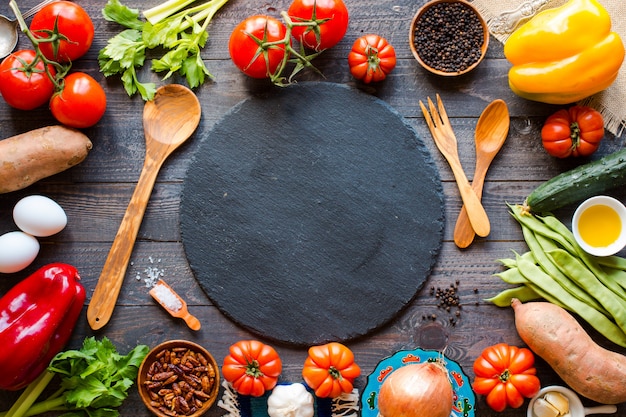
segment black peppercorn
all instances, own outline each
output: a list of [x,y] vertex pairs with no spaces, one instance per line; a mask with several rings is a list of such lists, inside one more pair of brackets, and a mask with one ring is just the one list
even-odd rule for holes
[[426,9],[415,24],[413,42],[418,55],[425,64],[437,70],[449,73],[461,72],[477,62],[481,56],[481,49],[485,41],[482,24],[478,15],[470,6],[460,3],[443,2],[434,4]]

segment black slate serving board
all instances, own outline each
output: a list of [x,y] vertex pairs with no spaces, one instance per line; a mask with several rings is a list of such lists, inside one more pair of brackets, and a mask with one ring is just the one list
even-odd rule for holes
[[428,150],[412,128],[391,108],[379,99],[343,85],[323,82],[310,82],[272,90],[239,103],[219,121],[202,141],[189,169],[182,193],[181,214],[182,241],[191,269],[205,293],[227,317],[260,336],[293,345],[308,345],[353,339],[365,335],[387,323],[412,300],[427,279],[441,248],[444,224],[444,213],[441,180]]

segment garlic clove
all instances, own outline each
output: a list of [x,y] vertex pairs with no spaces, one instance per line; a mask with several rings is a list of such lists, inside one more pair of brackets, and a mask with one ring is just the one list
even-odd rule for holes
[[558,417],[560,413],[559,414],[559,410],[543,398],[537,398],[533,406],[533,412],[536,417]]
[[544,396],[545,400],[551,404],[555,408],[559,411],[560,415],[568,414],[569,410],[569,401],[567,397],[561,393],[554,391],[550,391]]

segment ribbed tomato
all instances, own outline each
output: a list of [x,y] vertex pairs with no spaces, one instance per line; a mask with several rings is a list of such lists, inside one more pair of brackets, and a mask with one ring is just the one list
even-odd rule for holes
[[255,397],[260,397],[267,391],[272,389],[277,384],[278,378],[282,371],[282,362],[278,354],[274,348],[259,341],[253,340],[242,340],[230,346],[229,353],[224,360],[222,368],[222,374],[225,380],[230,383],[237,392],[242,395],[249,395]]
[[561,109],[546,119],[541,133],[543,146],[550,155],[560,158],[565,158],[571,156],[588,156],[592,154],[597,150],[604,135],[604,123],[602,115],[593,108],[582,106],[574,106],[567,109]]
[[328,344],[310,347],[308,352],[308,356],[305,361],[302,373],[304,381],[314,390],[317,397],[322,398],[333,398],[337,397],[343,393],[350,393],[353,389],[353,382],[360,374],[360,368],[355,362],[353,353],[348,347],[336,342],[332,342]]
[[368,34],[357,39],[353,45],[351,51],[348,56],[348,62],[351,74],[357,79],[361,80],[365,83],[375,82],[384,80],[389,73],[396,67],[396,55],[393,46],[384,38],[375,34]]
[[502,343],[485,348],[481,354],[474,362],[473,369],[476,377],[472,385],[473,390],[478,394],[485,395],[487,404],[494,410],[500,412],[504,410],[509,406],[513,408],[518,408],[522,406],[525,398],[530,398],[538,393],[540,389],[540,383],[534,367],[534,354],[527,348],[520,348]]

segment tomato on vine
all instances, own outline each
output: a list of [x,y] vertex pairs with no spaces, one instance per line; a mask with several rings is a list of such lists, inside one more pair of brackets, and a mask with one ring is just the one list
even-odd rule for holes
[[509,406],[513,408],[518,408],[522,406],[525,398],[531,398],[540,391],[540,383],[534,367],[534,354],[527,348],[520,348],[500,343],[486,348],[474,362],[473,369],[476,376],[471,388],[478,394],[485,395],[487,404],[495,411],[500,412],[504,410]]
[[88,13],[79,5],[70,1],[60,0],[49,4],[35,14],[30,25],[30,30],[36,38],[50,40],[39,44],[40,49],[46,58],[60,62],[71,62],[83,56],[90,49],[94,36],[94,25]]
[[[10,54],[0,64],[0,93],[6,102],[13,107],[22,110],[31,110],[47,104],[54,92],[55,85],[46,73],[44,63],[40,60],[36,59],[36,52],[33,50],[21,50]],[[48,69],[53,76],[55,74],[55,70],[52,65],[48,65]]]
[[[286,26],[276,18],[260,15],[255,15],[249,17],[238,24],[231,34],[229,41],[229,53],[234,64],[247,75],[254,78],[268,78],[275,74],[282,63],[287,52],[285,44],[270,44],[284,39],[286,34]],[[271,45],[264,46],[267,42]]]
[[229,353],[224,359],[222,370],[222,374],[225,380],[230,383],[237,392],[242,395],[249,395],[255,397],[261,397],[265,392],[274,388],[282,371],[282,362],[278,354],[274,348],[259,341],[253,340],[242,340],[230,346]]
[[541,131],[542,141],[545,150],[551,155],[560,158],[565,158],[571,156],[588,156],[592,154],[597,150],[604,135],[604,125],[603,116],[596,110],[592,108],[583,106],[573,106],[568,109],[561,109],[547,118]]
[[395,50],[391,44],[384,38],[375,34],[370,34],[359,37],[354,43],[348,57],[348,62],[351,73],[353,77],[366,83],[382,81],[396,66],[396,57]]
[[[349,14],[347,8],[342,0],[294,0],[288,10],[288,14],[295,24],[292,30],[293,36],[301,43],[308,48],[318,51],[324,50],[332,47],[341,41],[347,31],[349,20]],[[319,23],[315,25],[296,25],[304,21],[313,21]]]
[[87,74],[80,72],[73,72],[64,78],[62,89],[54,94],[50,102],[50,109],[56,120],[65,125],[76,128],[85,128],[93,126],[101,119],[105,112],[106,108],[106,95],[103,89],[97,81]]

